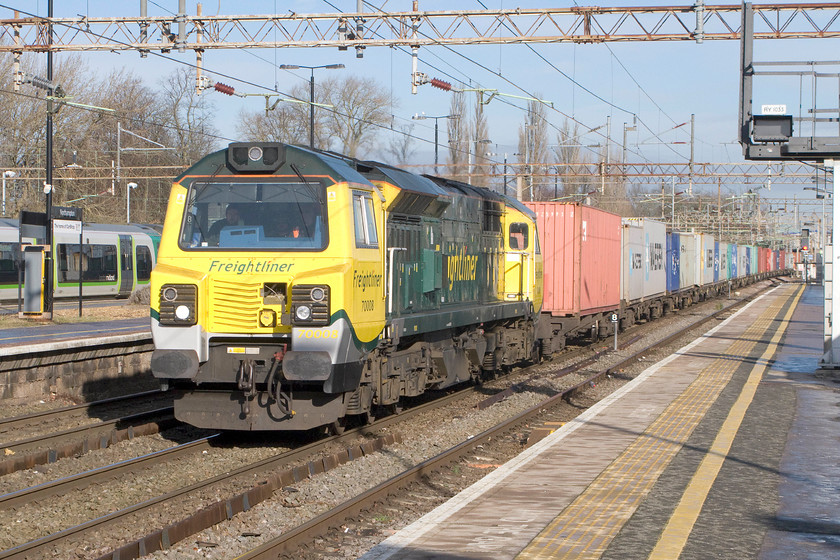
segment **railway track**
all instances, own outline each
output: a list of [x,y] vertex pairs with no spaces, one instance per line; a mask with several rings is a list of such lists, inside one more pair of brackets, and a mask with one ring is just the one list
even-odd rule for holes
[[[276,489],[328,470],[354,455],[365,455],[397,440],[384,440],[366,450],[362,444],[356,452],[348,451],[345,455],[326,452],[333,446],[398,429],[400,423],[409,423],[416,417],[464,400],[470,394],[478,407],[488,407],[521,390],[525,390],[534,377],[524,370],[515,385],[505,390],[484,386],[477,389],[483,393],[496,393],[488,399],[476,398],[476,388],[469,388],[451,394],[441,399],[412,408],[369,425],[349,430],[343,435],[325,439],[168,493],[37,540],[0,552],[0,559],[32,557],[50,550],[60,550],[69,543],[84,540],[85,536],[167,503],[180,501],[190,494],[197,493],[233,476],[243,476],[262,479],[260,492],[246,492],[218,502],[215,507],[207,507],[181,522],[131,543],[100,558],[131,558],[174,543],[194,532],[230,517],[234,514],[254,506],[254,497],[265,500]],[[532,430],[522,427],[540,423],[540,413],[545,418],[553,418],[550,403],[561,403],[584,391],[599,380],[623,367],[619,363],[580,378],[564,392],[556,394],[546,403],[540,403],[530,411],[458,445],[435,461],[431,459],[406,470],[398,484],[409,484],[470,455],[476,456],[476,446],[484,446],[480,455],[494,455],[487,445],[488,441],[513,441],[509,434]],[[353,500],[283,535],[278,544],[264,546],[266,552],[253,551],[254,558],[297,550],[330,533],[328,527],[353,519],[358,513],[394,491],[395,486],[384,486],[377,490],[372,489]],[[102,470],[96,473],[82,473],[70,481],[52,483],[24,491],[0,497],[0,510],[67,492],[74,488],[86,488],[94,484],[105,485],[116,476],[136,467],[127,465]],[[591,350],[581,349],[577,367],[568,367],[552,374],[558,376],[579,374],[580,367],[589,367],[596,364],[602,354],[593,355]],[[147,464],[171,461],[175,453],[200,453],[206,443],[194,443],[192,450],[173,451],[145,460]],[[638,360],[638,356],[653,351],[653,346],[647,346],[621,363],[631,363]],[[623,342],[623,347],[633,344],[638,337],[628,333]],[[524,439],[518,436],[510,446],[520,450]],[[284,469],[284,474],[276,476],[269,474]],[[721,310],[717,314],[730,312],[729,307]],[[698,321],[685,330],[697,328]],[[273,477],[277,480],[271,484],[265,482]],[[302,461],[308,461],[304,465],[292,466]],[[714,315],[702,320],[714,320]],[[144,464],[139,458],[135,465]],[[679,333],[668,339],[683,335]]]
[[[0,445],[5,454],[0,460],[0,476],[41,465],[51,463],[63,458],[78,456],[93,450],[105,448],[118,442],[159,432],[177,425],[171,403],[173,397],[157,390],[25,415],[0,420],[0,438],[9,438]],[[68,429],[64,426],[78,424]]]

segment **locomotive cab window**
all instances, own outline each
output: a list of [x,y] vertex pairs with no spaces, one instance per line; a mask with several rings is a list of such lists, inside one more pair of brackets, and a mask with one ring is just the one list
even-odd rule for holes
[[354,222],[356,246],[362,248],[374,248],[378,247],[378,240],[372,196],[368,193],[353,191],[353,198]]
[[529,247],[528,224],[520,222],[510,224],[509,229],[509,245],[512,250],[524,250]]
[[183,220],[179,244],[183,250],[215,250],[323,250],[327,245],[327,216],[325,188],[322,183],[311,181],[304,183],[258,182],[229,182],[195,183],[191,186]]

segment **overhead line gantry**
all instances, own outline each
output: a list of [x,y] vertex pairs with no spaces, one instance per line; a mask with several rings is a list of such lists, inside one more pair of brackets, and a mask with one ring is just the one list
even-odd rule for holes
[[[118,51],[137,50],[142,54],[154,50],[201,51],[213,49],[324,47],[346,49],[382,46],[487,45],[530,43],[592,43],[638,41],[735,40],[740,38],[742,5],[706,5],[700,0],[692,6],[613,7],[585,6],[564,8],[350,13],[249,15],[204,15],[200,13],[193,15],[94,18],[88,17],[63,18],[19,17],[0,20],[0,52]],[[840,2],[815,3],[755,4],[756,39],[827,38],[840,37]],[[53,41],[48,44],[46,30],[50,21],[53,25]],[[0,4],[0,8],[14,9]]]

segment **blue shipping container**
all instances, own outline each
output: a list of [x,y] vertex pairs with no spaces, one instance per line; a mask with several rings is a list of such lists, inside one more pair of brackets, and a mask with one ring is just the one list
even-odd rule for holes
[[666,237],[666,259],[667,263],[666,290],[671,293],[679,291],[680,285],[680,237],[679,233],[668,233]]

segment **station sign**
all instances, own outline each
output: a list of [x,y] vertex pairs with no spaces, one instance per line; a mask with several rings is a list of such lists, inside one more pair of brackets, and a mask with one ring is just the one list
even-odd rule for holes
[[57,233],[73,233],[82,234],[82,222],[74,220],[69,220],[53,219],[53,231]]
[[83,208],[78,207],[74,207],[52,206],[52,219],[69,220],[82,221],[83,212]]
[[761,115],[787,115],[787,108],[785,104],[766,104],[761,106]]

